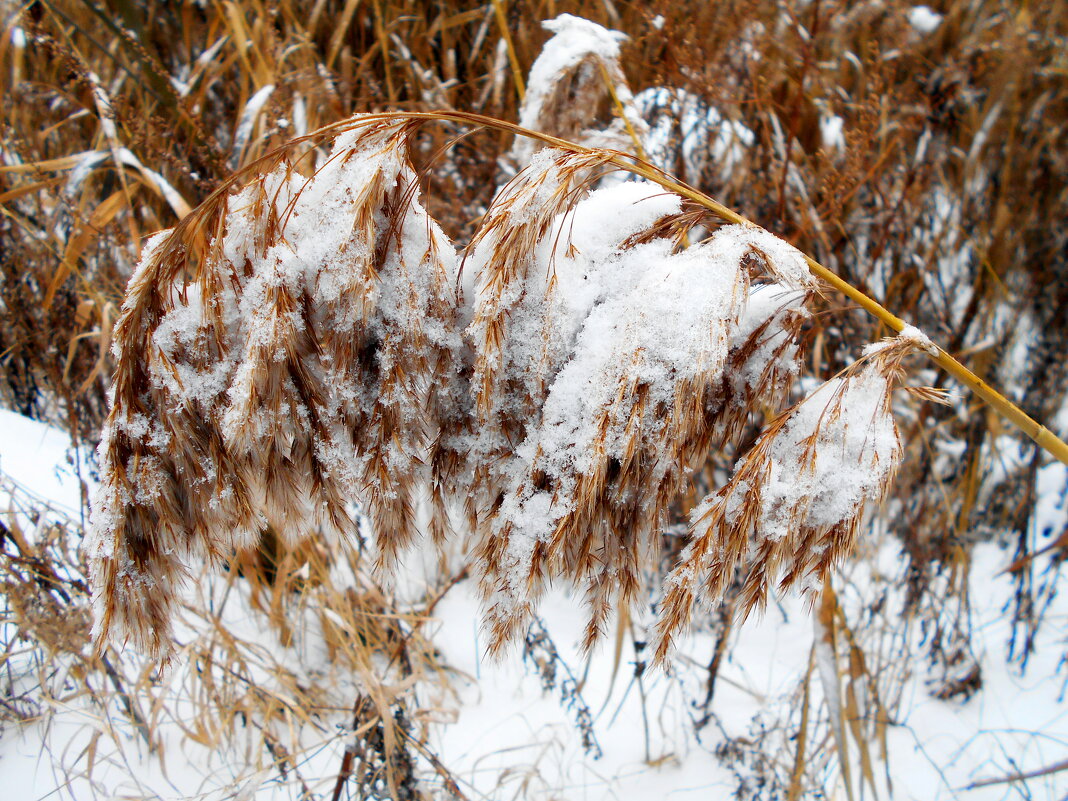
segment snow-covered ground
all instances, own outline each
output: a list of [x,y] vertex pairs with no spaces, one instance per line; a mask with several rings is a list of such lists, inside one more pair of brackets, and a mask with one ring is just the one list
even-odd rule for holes
[[78,465],[82,463],[77,454],[68,452],[70,441],[66,434],[46,425],[26,418],[12,411],[0,409],[0,472],[6,481],[14,483],[35,497],[45,501],[76,519],[80,517],[82,509],[82,493]]
[[[550,799],[726,798],[748,777],[751,798],[774,798],[774,788],[759,777],[790,778],[807,695],[809,708],[804,763],[821,788],[803,785],[809,797],[847,798],[823,699],[838,666],[839,703],[850,698],[849,642],[857,643],[872,683],[862,677],[852,688],[857,708],[869,721],[881,705],[885,710],[885,758],[877,728],[864,723],[859,732],[877,732],[866,744],[872,761],[872,782],[865,782],[861,751],[850,725],[844,731],[854,798],[952,799],[1064,798],[1068,791],[1068,771],[1017,782],[983,783],[1057,764],[1068,749],[1068,710],[1062,698],[1067,674],[1061,664],[1068,625],[1068,599],[1055,595],[1025,672],[1006,660],[1013,583],[1004,570],[1010,556],[991,543],[975,547],[970,563],[970,648],[981,670],[981,688],[967,701],[934,698],[920,619],[903,614],[902,561],[893,542],[867,542],[834,581],[846,626],[837,630],[836,654],[814,646],[825,634],[806,602],[788,597],[732,631],[706,726],[695,732],[716,637],[700,630],[682,639],[671,672],[634,669],[646,654],[634,649],[645,637],[641,619],[620,630],[618,666],[612,635],[587,664],[576,648],[586,619],[578,600],[556,589],[538,609],[545,636],[532,629],[527,655],[519,645],[496,661],[486,656],[476,589],[471,580],[457,582],[441,599],[424,629],[439,651],[450,689],[416,686],[409,697],[410,712],[425,704],[431,732],[428,744],[469,799],[528,798]],[[5,724],[0,735],[0,796],[9,799],[73,798],[264,799],[300,797],[299,781],[282,779],[266,754],[249,753],[239,737],[226,748],[207,748],[181,733],[181,703],[167,713],[150,709],[162,748],[151,755],[119,706],[100,708],[71,692],[58,662],[40,720]],[[287,650],[248,603],[241,582],[232,583],[228,621],[275,659],[330,685],[339,711],[322,711],[317,727],[306,724],[298,770],[311,798],[330,798],[346,742],[346,707],[361,688],[355,677],[330,668],[325,653],[310,647],[311,633]],[[9,412],[0,412],[0,463],[6,493],[46,501],[58,515],[79,521],[81,495],[63,434]],[[1042,473],[1040,505],[1049,519],[1064,517],[1064,477],[1055,466]],[[163,679],[157,698],[178,698],[191,672],[179,664]],[[17,642],[0,679],[5,691],[29,666],[18,657],[29,644]],[[448,797],[429,762],[420,761],[427,788]],[[881,695],[877,705],[861,684]]]

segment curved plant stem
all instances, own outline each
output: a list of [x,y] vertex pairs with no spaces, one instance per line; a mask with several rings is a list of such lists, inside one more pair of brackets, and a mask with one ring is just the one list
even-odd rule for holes
[[[530,138],[559,149],[577,153],[593,153],[595,149],[482,114],[451,111],[409,112],[400,111],[373,113],[331,124],[282,147],[286,149],[296,142],[312,139],[364,124],[376,122],[392,122],[446,121],[495,129]],[[937,344],[937,352],[931,355],[932,360],[1045,450],[1063,463],[1068,464],[1068,444],[967,368]],[[758,227],[755,223],[689,185],[674,178],[662,170],[635,156],[617,151],[596,150],[609,156],[603,162],[647,179],[702,206],[727,222]],[[813,273],[896,332],[900,332],[906,327],[906,322],[806,254],[806,262]],[[244,170],[215,193],[223,192]],[[256,162],[269,158],[273,154],[267,154]],[[245,170],[257,167],[253,162]]]

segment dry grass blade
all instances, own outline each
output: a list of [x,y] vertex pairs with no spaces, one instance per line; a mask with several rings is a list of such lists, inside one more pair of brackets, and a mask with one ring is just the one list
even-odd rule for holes
[[838,755],[838,765],[847,800],[854,801],[855,796],[847,735],[847,711],[842,699],[843,693],[838,654],[839,640],[837,612],[838,608],[837,598],[831,585],[828,581],[823,587],[818,609],[814,618],[816,637],[814,645],[818,670],[830,719],[830,725]]

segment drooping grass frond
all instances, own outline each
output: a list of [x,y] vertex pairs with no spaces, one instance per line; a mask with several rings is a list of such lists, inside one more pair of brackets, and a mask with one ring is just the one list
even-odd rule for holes
[[866,348],[864,355],[839,377],[829,381],[772,422],[737,467],[728,484],[702,502],[691,514],[691,539],[665,583],[666,593],[657,628],[656,659],[665,660],[673,636],[688,623],[695,603],[713,604],[722,599],[740,563],[749,567],[738,605],[744,614],[764,604],[773,581],[781,591],[794,586],[815,587],[831,567],[853,548],[866,505],[883,498],[901,457],[901,447],[891,407],[892,391],[901,377],[901,360],[909,353],[930,343],[910,334],[886,340]]
[[796,283],[758,283],[751,287],[746,308],[733,332],[721,397],[721,405],[716,409],[717,442],[736,442],[753,411],[776,413],[782,408],[801,369],[801,342],[802,328],[810,316],[806,307],[814,290],[809,286],[798,289]]
[[[519,116],[519,125],[591,146],[608,147],[631,152],[644,149],[643,141],[649,127],[635,107],[633,97],[620,63],[620,44],[628,38],[623,34],[570,14],[563,14],[552,20],[544,21],[541,26],[555,34],[544,46],[531,68],[529,79]],[[534,140],[521,136],[515,141],[510,156],[520,166],[527,164],[539,146]]]
[[[611,607],[631,604],[639,588],[640,567],[654,535],[687,476],[702,461],[715,435],[734,430],[730,417],[749,413],[732,399],[732,393],[781,379],[773,362],[784,353],[787,328],[762,338],[768,322],[781,312],[757,307],[749,318],[749,259],[759,260],[766,273],[788,283],[800,298],[813,283],[799,254],[767,233],[744,225],[721,228],[710,240],[678,253],[667,238],[622,248],[635,231],[616,230],[607,202],[595,196],[587,204],[601,203],[602,249],[571,243],[576,255],[548,267],[552,284],[568,285],[574,333],[555,340],[564,357],[541,402],[525,418],[525,436],[512,442],[512,454],[502,454],[504,470],[501,494],[489,517],[480,553],[494,647],[508,641],[526,618],[545,581],[559,575],[585,587],[590,613],[585,645],[594,643]],[[730,379],[725,371],[728,366],[749,366]],[[512,343],[515,348],[530,347],[528,338]],[[618,187],[597,194],[620,197]],[[622,193],[649,192],[639,186]]]
[[[365,501],[374,523],[381,561],[387,562],[414,534],[413,492],[421,482],[430,431],[426,417],[426,393],[433,374],[457,347],[454,295],[455,251],[419,204],[415,174],[406,157],[407,125],[359,125],[337,137],[331,157],[308,179],[286,159],[236,192],[202,208],[193,222],[153,239],[131,281],[116,332],[117,365],[112,407],[100,446],[102,482],[94,508],[92,556],[98,636],[125,631],[155,655],[167,654],[174,586],[191,554],[226,557],[232,548],[250,545],[265,524],[295,541],[317,529],[357,537],[345,506],[354,499]],[[200,263],[191,263],[198,236],[207,241]]]
[[472,320],[465,333],[474,356],[471,386],[479,427],[473,467],[476,488],[490,500],[497,491],[500,461],[525,437],[528,425],[538,417],[548,387],[568,354],[566,339],[574,335],[574,323],[567,324],[568,305],[575,301],[560,290],[554,266],[556,242],[567,241],[567,233],[560,229],[559,220],[585,193],[585,183],[591,171],[604,164],[604,154],[575,155],[545,149],[498,194],[466,252],[463,264],[466,297],[472,306]]

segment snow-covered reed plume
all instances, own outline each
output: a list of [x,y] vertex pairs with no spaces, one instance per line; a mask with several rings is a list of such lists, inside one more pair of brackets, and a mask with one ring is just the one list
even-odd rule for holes
[[91,545],[98,636],[123,630],[156,655],[167,653],[172,608],[184,561],[197,554],[216,559],[254,543],[266,524],[293,542],[315,531],[358,536],[346,506],[357,498],[365,503],[373,520],[383,564],[410,540],[415,528],[413,492],[426,481],[425,460],[431,433],[426,417],[427,388],[457,345],[454,298],[455,250],[418,203],[418,187],[406,154],[407,124],[360,125],[337,137],[330,159],[309,179],[282,155],[238,192],[221,191],[176,229],[156,235],[130,282],[115,336],[116,367],[112,406],[100,445],[101,489],[95,501]]
[[[531,68],[526,90],[520,110],[520,125],[588,145],[633,151],[636,137],[642,140],[649,128],[635,106],[633,97],[620,63],[620,44],[627,39],[626,35],[570,14],[563,14],[554,19],[543,22],[541,26],[555,34],[544,46]],[[539,145],[532,139],[518,138],[510,153],[516,164],[522,166],[528,163]]]
[[[892,391],[902,376],[901,361],[909,352],[931,346],[922,334],[902,335],[867,347],[861,359],[768,424],[757,442],[738,464],[729,482],[698,505],[691,513],[690,541],[665,583],[666,593],[657,628],[656,659],[665,660],[673,637],[689,622],[695,603],[711,605],[721,601],[741,564],[749,569],[738,602],[743,614],[765,604],[770,586],[777,581],[780,592],[797,585],[806,590],[818,586],[830,568],[853,548],[866,505],[884,497],[902,454],[891,403]],[[931,392],[925,398],[938,400]]]
[[[670,227],[665,223],[680,214],[680,199],[638,182],[599,190],[547,228],[517,284],[494,281],[495,272],[481,268],[480,276],[492,290],[480,293],[473,330],[481,357],[500,369],[495,382],[475,381],[481,409],[505,410],[483,433],[486,468],[497,473],[484,495],[492,500],[478,551],[495,647],[509,641],[523,623],[545,580],[561,575],[585,587],[590,614],[585,643],[592,644],[612,607],[632,603],[639,589],[640,567],[685,480],[703,461],[714,438],[736,431],[748,417],[753,392],[774,403],[795,371],[797,304],[813,284],[801,255],[759,228],[726,226],[704,243],[679,251],[671,239],[641,234]],[[529,192],[546,191],[544,163],[561,157],[542,150],[533,169],[519,177],[530,182]],[[750,268],[783,284],[750,286]],[[507,330],[491,323],[501,318],[501,298],[508,298]]]
[[[175,229],[153,238],[130,285],[115,336],[117,360],[112,407],[101,445],[102,484],[94,508],[91,552],[99,638],[123,631],[158,657],[168,654],[175,592],[189,558],[221,559],[254,544],[268,527],[291,544],[309,536],[359,537],[350,504],[357,501],[368,511],[381,571],[425,528],[440,543],[461,506],[494,651],[516,637],[548,582],[562,578],[584,591],[589,614],[584,644],[592,646],[611,611],[636,601],[644,569],[674,506],[713,448],[736,442],[757,411],[778,410],[798,373],[806,304],[817,288],[802,253],[750,223],[715,226],[704,212],[652,182],[617,182],[592,192],[590,182],[616,158],[610,151],[544,149],[499,193],[460,262],[454,247],[423,208],[406,146],[416,121],[403,115],[371,115],[324,133],[336,137],[330,158],[307,177],[285,148],[263,159],[240,188],[223,188]],[[762,601],[768,580],[785,561],[788,583],[823,571],[851,545],[863,503],[880,495],[898,454],[888,396],[905,346],[873,349],[855,369],[775,423],[743,461],[733,481],[695,512],[693,541],[669,585],[663,641],[685,621],[701,580],[710,598],[718,598],[750,545],[758,564],[746,589],[746,606]],[[691,244],[695,225],[714,233]],[[429,512],[416,515],[424,493]]]

